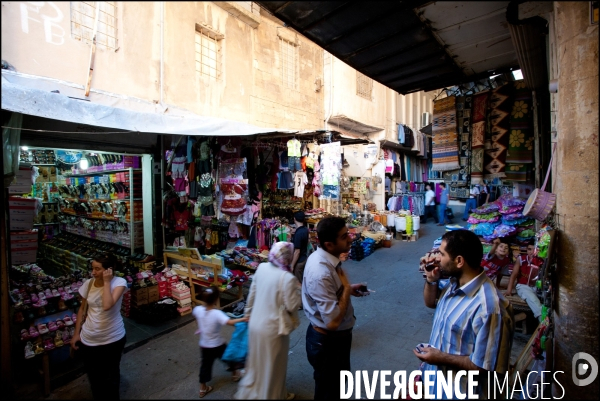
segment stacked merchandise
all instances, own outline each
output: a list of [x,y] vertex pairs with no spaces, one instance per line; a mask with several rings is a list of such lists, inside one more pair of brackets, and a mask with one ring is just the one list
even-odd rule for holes
[[371,238],[367,238],[363,239],[358,239],[353,241],[349,255],[349,258],[353,260],[360,261],[365,258],[372,254],[375,248],[376,241]]
[[[29,359],[41,354],[57,349],[69,343],[74,333],[74,324],[76,320],[76,313],[82,299],[78,292],[84,278],[78,274],[67,275],[56,278],[47,274],[36,264],[18,266],[12,266],[9,272],[10,291],[9,295],[13,310],[13,321],[15,330],[20,332],[19,337],[14,337],[13,346],[16,346],[20,338],[19,347],[24,347],[24,358]],[[60,353],[64,358],[68,358],[68,353]]]
[[231,249],[222,251],[216,254],[224,259],[226,264],[233,264],[246,267],[255,270],[260,263],[265,263],[268,259],[268,250],[258,251],[260,250],[244,247],[237,246]]
[[468,219],[469,224],[468,229],[483,237],[487,241],[491,241],[496,238],[512,236],[516,234],[525,233],[517,238],[520,240],[525,241],[531,238],[530,231],[533,220],[522,215],[522,211],[526,202],[525,200],[511,195],[512,194],[504,194],[495,202],[487,203],[478,208],[473,210]]
[[476,234],[484,237],[493,235],[495,230],[500,224],[500,213],[499,211],[500,207],[496,202],[485,204],[478,208],[473,210],[473,211],[469,216],[468,222],[469,224],[467,228]]
[[178,305],[177,310],[181,316],[191,313],[192,306],[191,293],[190,288],[182,282],[171,284],[171,289],[172,297],[176,300]]
[[498,200],[502,205],[500,212],[502,215],[502,224],[509,227],[513,227],[514,229],[513,235],[516,235],[516,240],[519,244],[524,245],[535,236],[535,220],[522,214],[526,201],[525,199],[515,197],[509,194],[506,194],[501,196]]

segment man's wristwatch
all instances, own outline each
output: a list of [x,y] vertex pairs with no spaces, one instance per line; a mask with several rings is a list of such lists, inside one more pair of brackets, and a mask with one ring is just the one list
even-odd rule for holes
[[427,280],[425,280],[427,284],[434,286],[437,286],[439,282],[437,281],[431,282],[426,279]]

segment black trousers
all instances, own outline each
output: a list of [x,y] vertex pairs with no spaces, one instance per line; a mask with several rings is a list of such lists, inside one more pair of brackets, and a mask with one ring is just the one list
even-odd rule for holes
[[436,209],[435,205],[430,205],[432,206],[425,206],[425,214],[423,223],[426,223],[427,221],[430,216],[433,217],[435,222],[438,223],[438,218],[436,214]]
[[314,370],[315,389],[314,400],[335,400],[340,399],[340,370],[351,370],[350,363],[350,355],[352,339],[352,329],[346,330],[342,332],[329,332],[329,334],[323,334],[318,332],[309,324],[306,335],[306,349],[309,363],[313,366]]
[[126,341],[126,335],[123,338],[115,342],[104,345],[96,346],[88,346],[82,343],[79,344],[79,350],[87,373],[94,399],[102,399],[119,400],[120,376],[120,364],[121,358]]
[[[205,383],[209,382],[212,378],[212,368],[215,360],[222,357],[227,346],[226,343],[214,348],[208,348],[200,347],[201,359],[201,365],[200,369],[199,378],[200,383]],[[232,370],[236,367],[231,364],[228,364],[229,368],[228,370]]]

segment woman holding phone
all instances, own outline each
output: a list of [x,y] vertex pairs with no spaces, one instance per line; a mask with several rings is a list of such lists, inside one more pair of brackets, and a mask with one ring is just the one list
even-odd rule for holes
[[116,266],[117,260],[115,256],[108,254],[94,259],[91,264],[92,270],[92,278],[86,281],[79,289],[82,299],[81,306],[78,312],[74,335],[71,341],[71,347],[80,352],[88,375],[94,399],[119,399],[120,375],[120,361],[126,340],[124,323],[120,312],[123,295],[127,288],[127,283],[125,279],[113,276],[113,270]]

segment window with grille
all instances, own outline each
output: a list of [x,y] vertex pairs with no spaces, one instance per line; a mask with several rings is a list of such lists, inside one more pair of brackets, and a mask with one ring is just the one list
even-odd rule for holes
[[[71,2],[71,29],[72,37],[90,44],[92,43],[94,28],[96,17],[96,2]],[[117,11],[116,2],[99,2],[99,7],[100,13],[98,19],[98,23],[96,35],[96,42],[97,46],[104,46],[110,49],[118,49],[117,32]]]
[[217,80],[221,78],[222,65],[221,62],[221,43],[222,35],[210,30],[202,28],[196,25],[195,40],[195,64],[196,74],[199,76],[204,76],[214,80]]
[[356,72],[357,92],[355,93],[359,96],[372,101],[372,95],[373,81],[372,79],[357,71]]
[[295,44],[280,37],[280,47],[281,61],[282,79],[283,85],[288,88],[297,89],[298,77],[298,48]]

